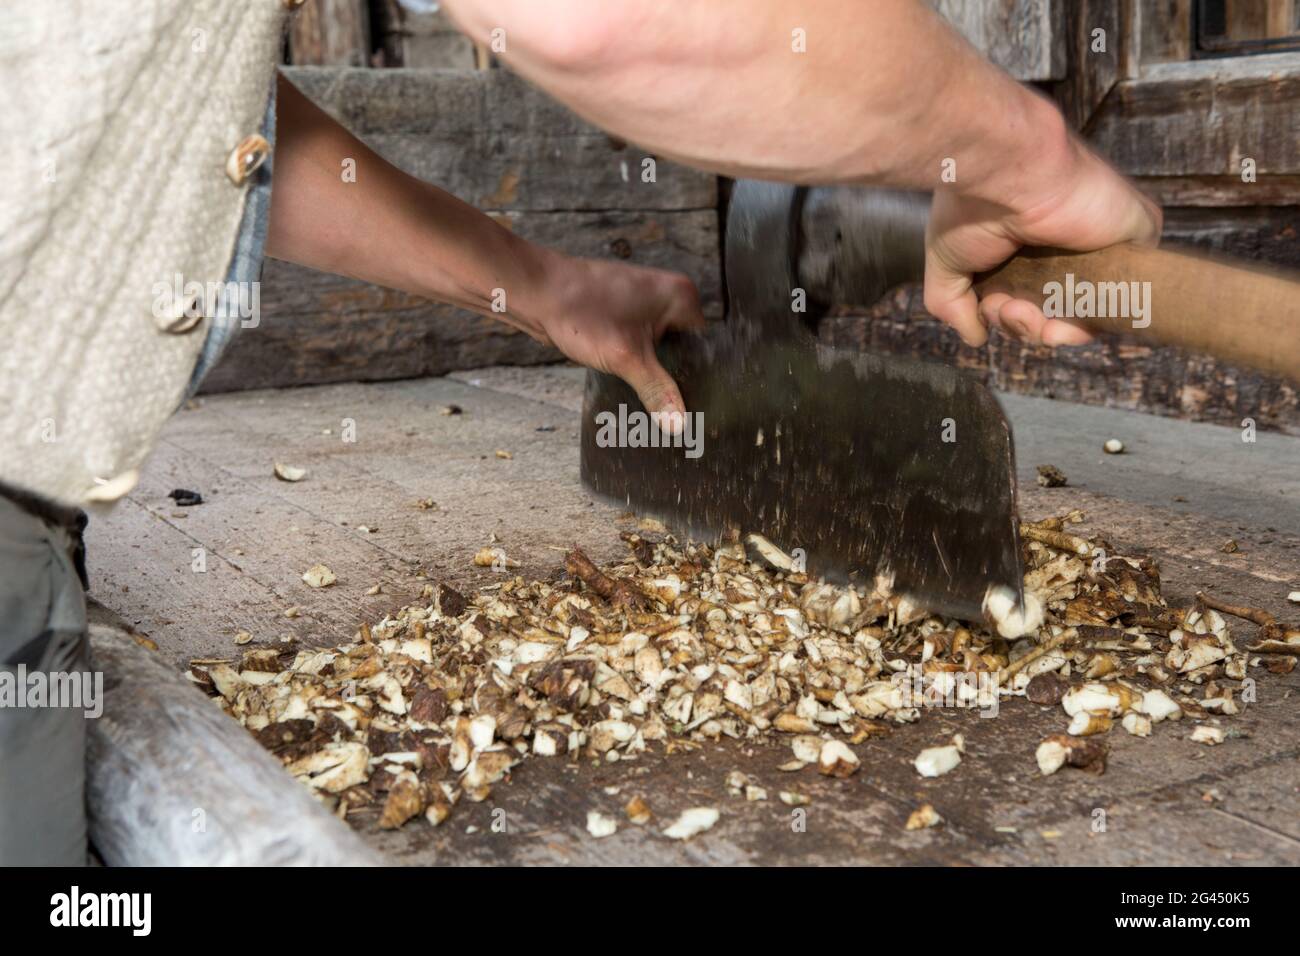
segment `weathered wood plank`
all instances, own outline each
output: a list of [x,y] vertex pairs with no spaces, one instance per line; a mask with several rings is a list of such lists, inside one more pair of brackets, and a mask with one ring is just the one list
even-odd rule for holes
[[1191,58],[1192,33],[1191,12],[1193,0],[1139,0],[1140,19],[1137,25],[1140,37],[1140,59],[1143,64],[1186,61]]
[[[263,273],[261,325],[238,333],[222,360],[203,384],[205,393],[263,387],[406,378],[492,364],[534,364],[560,360],[562,355],[501,322],[403,293],[269,259]],[[716,212],[504,213],[499,218],[526,238],[576,255],[625,258],[630,262],[685,272],[697,282],[706,315],[721,315],[721,285]]]
[[368,65],[370,60],[369,15],[366,0],[313,0],[298,9],[290,20],[288,35],[289,62],[298,65],[342,66],[364,67]]
[[1019,80],[1042,81],[1063,79],[1066,71],[1065,36],[1062,29],[1064,0],[930,0],[932,6],[989,59]]
[[1258,176],[1300,173],[1300,58],[1298,52],[1179,63],[1165,63],[1143,70],[1141,78],[1118,83],[1096,113],[1088,134],[1091,144],[1129,176],[1242,175],[1243,159],[1254,159]]
[[1071,126],[1076,130],[1085,128],[1099,104],[1103,101],[1120,77],[1124,38],[1123,6],[1111,0],[1073,0],[1066,5],[1062,18],[1067,64],[1063,79],[1052,87],[1052,94]]
[[1300,201],[1300,175],[1266,175],[1253,182],[1244,182],[1239,175],[1223,176],[1137,177],[1138,187],[1164,207],[1205,207],[1296,206]]
[[445,12],[440,10],[430,13],[416,13],[406,9],[396,0],[372,0],[372,28],[377,46],[382,53],[382,66],[411,68],[472,70],[476,68],[475,43],[457,29]]
[[[313,100],[392,163],[485,209],[518,210],[702,209],[717,207],[717,177],[667,161],[608,136],[508,71],[348,70],[306,68],[285,70],[285,76]],[[644,160],[654,159],[654,182],[642,181]]]

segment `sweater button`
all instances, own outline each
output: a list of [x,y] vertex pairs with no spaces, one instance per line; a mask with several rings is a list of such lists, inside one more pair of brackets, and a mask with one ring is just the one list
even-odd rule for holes
[[235,185],[241,185],[263,164],[270,153],[270,145],[263,136],[255,134],[243,139],[228,156],[225,169],[228,177]]

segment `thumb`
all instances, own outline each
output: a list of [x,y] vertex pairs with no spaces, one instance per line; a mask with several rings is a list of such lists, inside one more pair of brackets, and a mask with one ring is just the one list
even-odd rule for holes
[[[643,405],[650,414],[660,416],[661,427],[675,433],[680,427],[680,416],[685,410],[683,399],[676,383],[659,362],[652,349],[638,362],[622,370],[620,375],[636,392]],[[664,416],[674,416],[666,420]]]
[[980,316],[977,297],[973,289],[970,275],[950,268],[932,246],[927,246],[924,282],[924,304],[927,311],[953,328],[968,346],[982,346],[987,340],[987,329]]

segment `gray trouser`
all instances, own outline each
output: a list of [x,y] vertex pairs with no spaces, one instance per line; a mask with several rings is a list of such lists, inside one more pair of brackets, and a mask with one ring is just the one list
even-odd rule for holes
[[[0,490],[0,865],[38,864],[82,865],[86,862],[85,763],[85,706],[51,706],[68,700],[51,689],[68,681],[60,675],[89,673],[85,598],[73,555],[80,544],[78,530],[49,516],[41,517],[19,506]],[[45,686],[43,698],[35,689]]]

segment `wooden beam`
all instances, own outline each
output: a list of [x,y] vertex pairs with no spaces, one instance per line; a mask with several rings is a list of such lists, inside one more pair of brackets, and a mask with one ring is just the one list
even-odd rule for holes
[[1087,139],[1125,173],[1134,176],[1241,176],[1244,158],[1254,159],[1257,176],[1300,174],[1300,86],[1300,52],[1164,64],[1143,68],[1141,78],[1118,83],[1094,116]]
[[351,66],[368,66],[370,61],[369,15],[366,0],[313,0],[298,9],[290,21],[289,34],[289,62],[296,65]]

